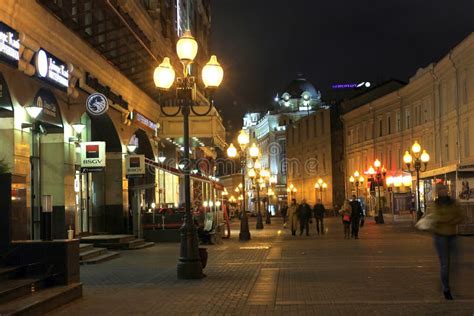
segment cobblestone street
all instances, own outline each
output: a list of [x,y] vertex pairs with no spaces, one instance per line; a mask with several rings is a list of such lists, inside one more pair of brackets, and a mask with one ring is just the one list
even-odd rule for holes
[[[176,280],[176,264],[179,248],[178,243],[163,243],[147,249],[121,252],[121,258],[97,265],[88,265],[81,267],[81,278],[84,285],[84,297],[55,311],[51,315],[93,315],[210,314],[238,314],[271,315],[275,314],[364,315],[382,314],[387,315],[474,315],[474,239],[467,237],[460,238],[462,246],[462,263],[458,271],[458,281],[452,285],[455,300],[447,303],[442,296],[438,278],[438,265],[430,236],[413,231],[407,224],[397,224],[375,225],[370,218],[362,229],[359,240],[344,240],[341,223],[332,217],[326,220],[327,233],[323,236],[316,236],[314,223],[310,236],[292,236],[288,229],[282,229],[281,219],[275,219],[261,231],[251,230],[252,240],[246,243],[238,243],[238,223],[234,220],[231,240],[209,247],[209,261],[205,272],[208,277],[197,281]],[[252,218],[251,229],[256,226]]]

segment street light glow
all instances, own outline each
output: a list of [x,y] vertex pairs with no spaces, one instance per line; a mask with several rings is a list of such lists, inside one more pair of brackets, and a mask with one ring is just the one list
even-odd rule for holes
[[192,62],[195,58],[197,54],[198,50],[198,44],[197,42],[192,35],[191,31],[190,30],[186,30],[177,42],[176,47],[176,51],[179,58],[183,63],[188,63]]

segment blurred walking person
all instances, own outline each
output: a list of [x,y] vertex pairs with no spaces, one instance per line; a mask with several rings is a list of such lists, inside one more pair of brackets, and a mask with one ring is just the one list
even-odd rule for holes
[[290,206],[288,208],[288,219],[290,223],[291,231],[293,236],[295,236],[299,221],[298,216],[298,206],[296,202],[296,199],[292,199],[291,202]]
[[361,204],[358,200],[354,194],[350,203],[351,209],[351,216],[350,220],[351,224],[351,237],[357,239],[358,239],[359,228],[360,222],[363,217],[364,216],[363,211]]
[[308,204],[307,204],[305,199],[303,199],[301,204],[300,204],[298,208],[298,212],[300,224],[300,237],[306,230],[306,236],[309,236],[309,225],[311,218],[312,213],[311,208]]
[[342,208],[338,211],[341,216],[344,229],[344,239],[350,239],[350,230],[351,218],[352,208],[350,204],[349,200],[346,199],[343,204]]
[[316,226],[317,234],[324,234],[324,221],[325,211],[326,211],[324,206],[322,203],[321,199],[318,199],[316,204],[315,205],[313,210],[316,223]]
[[287,223],[288,207],[287,202],[284,202],[281,209],[281,214],[283,221],[283,227],[285,228],[287,227]]
[[440,277],[444,296],[446,300],[451,300],[453,299],[449,282],[450,271],[452,272],[457,259],[457,236],[456,225],[462,222],[462,212],[459,206],[450,198],[448,187],[443,184],[439,183],[436,186],[437,198],[432,209],[432,213],[427,216],[432,221],[431,225],[433,233],[433,241],[438,255],[440,266]]

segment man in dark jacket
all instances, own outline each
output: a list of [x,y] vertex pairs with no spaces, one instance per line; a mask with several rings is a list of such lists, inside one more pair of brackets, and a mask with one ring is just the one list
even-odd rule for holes
[[316,205],[315,205],[313,210],[316,223],[317,234],[324,234],[324,224],[323,220],[325,215],[325,208],[323,204],[322,203],[321,199],[318,199]]
[[360,221],[364,214],[363,215],[363,210],[361,204],[354,194],[350,203],[352,209],[351,216],[351,237],[357,239],[358,239],[358,236]]
[[309,236],[309,222],[311,218],[311,209],[309,205],[307,204],[305,199],[303,199],[301,204],[299,205],[298,212],[300,223],[300,234],[301,236],[306,229],[306,235]]

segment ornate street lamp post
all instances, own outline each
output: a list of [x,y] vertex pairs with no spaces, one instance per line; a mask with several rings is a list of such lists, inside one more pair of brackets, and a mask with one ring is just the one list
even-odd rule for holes
[[319,192],[320,196],[320,200],[323,201],[323,192],[326,191],[327,187],[327,183],[322,180],[324,179],[320,178],[319,178],[315,184],[315,189],[316,193]]
[[260,176],[261,168],[260,162],[257,160],[260,154],[259,150],[255,143],[253,143],[249,150],[250,156],[253,162],[253,168],[249,170],[249,176],[255,186],[257,194],[257,216],[256,229],[264,229],[260,205],[260,185],[259,180]]
[[362,177],[358,171],[355,171],[353,175],[349,178],[350,183],[356,188],[356,197],[359,198],[359,186],[361,186],[365,180],[363,176]]
[[[430,157],[426,150],[422,150],[420,145],[416,140],[411,148],[412,154],[407,151],[405,153],[403,159],[407,167],[407,171],[411,173],[416,172],[417,209],[417,221],[423,216],[423,212],[421,211],[420,194],[420,189],[419,185],[420,179],[420,171],[422,172],[426,171],[427,167]],[[413,169],[411,167],[413,162]]]
[[[196,78],[190,74],[190,66],[193,62],[198,52],[198,44],[188,29],[178,41],[176,47],[177,54],[183,66],[183,76],[176,79],[175,93],[166,93],[168,98],[159,102],[161,111],[165,116],[177,116],[181,113],[183,117],[184,166],[183,170],[184,176],[185,210],[184,223],[180,229],[181,243],[179,260],[177,266],[177,275],[179,279],[198,279],[203,277],[201,261],[199,257],[197,231],[192,219],[191,206],[190,173],[191,168],[189,157],[189,116],[191,111],[197,116],[205,116],[212,110],[213,102],[209,101],[207,110],[203,113],[196,112],[195,107],[199,106],[196,96]],[[212,55],[209,62],[202,68],[202,80],[207,91],[211,93],[221,84],[223,77],[223,69],[217,61],[216,56]],[[156,87],[163,91],[169,91],[175,82],[175,72],[168,57],[165,57],[163,61],[154,71],[154,80]],[[165,111],[165,108],[170,106],[177,109],[172,113]]]
[[[245,169],[247,161],[247,155],[246,151],[249,141],[249,137],[247,133],[242,129],[237,139],[240,146],[240,150],[239,154],[241,166],[241,171],[242,185],[241,189],[242,193],[242,205],[241,209],[242,213],[240,227],[239,240],[243,241],[247,241],[251,239],[251,235],[249,229],[248,219],[246,210],[245,199]],[[237,157],[237,149],[232,143],[227,150],[228,157],[233,158]]]
[[374,162],[375,172],[375,177],[377,186],[378,196],[378,215],[376,219],[376,223],[379,224],[384,224],[383,209],[382,210],[381,197],[381,191],[380,187],[383,186],[383,179],[385,179],[386,175],[386,170],[383,166],[382,168],[380,160],[376,159]]

